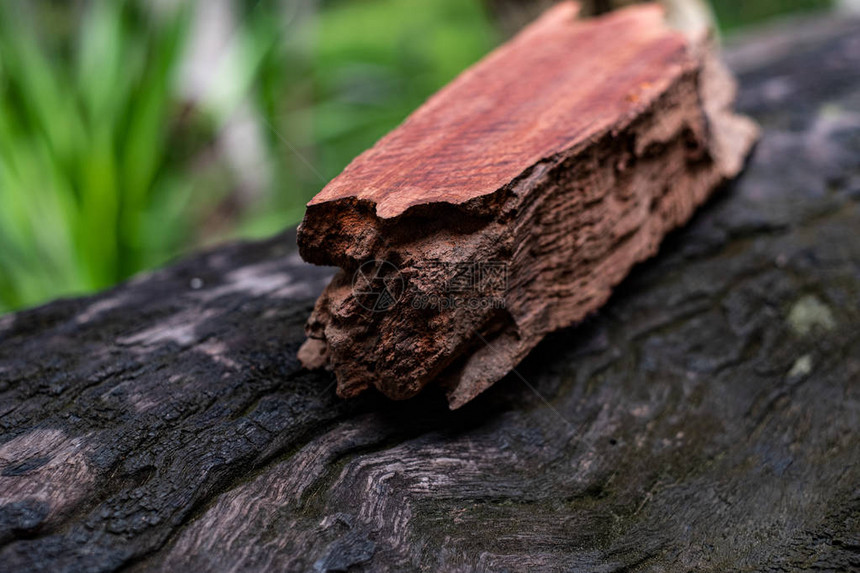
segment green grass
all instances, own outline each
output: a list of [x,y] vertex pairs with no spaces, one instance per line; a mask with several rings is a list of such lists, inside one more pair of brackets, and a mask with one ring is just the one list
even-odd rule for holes
[[833,0],[712,0],[712,4],[717,20],[724,31],[734,31],[740,28],[747,27],[781,15],[825,10],[833,6]]
[[142,21],[122,2],[97,2],[92,5],[66,53],[56,47],[50,52],[38,39],[20,3],[0,3],[0,265],[0,310],[31,305],[55,296],[89,292],[112,285],[140,268],[159,263],[170,249],[183,240],[181,226],[159,224],[167,219],[173,221],[187,199],[188,187],[181,172],[171,169],[168,155],[172,81],[178,62],[187,21],[180,13],[162,21]]

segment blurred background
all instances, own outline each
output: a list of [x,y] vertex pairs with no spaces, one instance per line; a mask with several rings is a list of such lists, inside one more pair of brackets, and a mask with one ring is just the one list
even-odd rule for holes
[[[102,289],[190,250],[229,239],[271,235],[300,221],[306,202],[352,159],[401,121],[427,97],[506,38],[528,18],[538,0],[45,0],[3,0],[0,4],[0,313],[71,295]],[[854,6],[855,0],[717,0],[711,7],[724,36],[775,17]],[[619,2],[592,2],[597,9]]]

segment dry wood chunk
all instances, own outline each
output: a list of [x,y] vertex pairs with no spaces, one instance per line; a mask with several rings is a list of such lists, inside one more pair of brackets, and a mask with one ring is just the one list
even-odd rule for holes
[[666,232],[684,223],[717,186],[738,173],[757,133],[753,122],[733,114],[734,81],[708,50],[706,33],[691,38],[666,27],[660,7],[649,5],[633,7],[592,20],[576,20],[576,4],[560,4],[437,93],[402,124],[353,162],[311,201],[299,230],[299,251],[308,262],[342,267],[317,303],[307,327],[309,339],[299,354],[307,367],[327,365],[336,372],[339,395],[349,398],[372,385],[391,398],[408,399],[434,380],[446,387],[452,408],[461,406],[510,371],[547,333],[575,323],[602,305],[635,263],[654,254]]

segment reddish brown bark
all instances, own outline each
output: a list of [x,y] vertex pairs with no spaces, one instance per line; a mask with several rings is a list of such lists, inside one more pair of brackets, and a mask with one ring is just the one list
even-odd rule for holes
[[372,385],[393,399],[409,398],[434,379],[446,387],[452,408],[462,405],[510,371],[548,332],[573,324],[600,306],[636,262],[653,255],[666,232],[684,223],[718,185],[737,174],[757,132],[751,121],[731,114],[734,82],[707,50],[704,33],[692,40],[665,27],[659,6],[639,6],[587,21],[576,21],[576,5],[562,3],[440,91],[398,127],[352,163],[310,202],[298,236],[301,255],[310,262],[343,268],[318,301],[307,328],[309,339],[299,355],[307,366],[329,365],[337,374],[339,395],[349,397]]

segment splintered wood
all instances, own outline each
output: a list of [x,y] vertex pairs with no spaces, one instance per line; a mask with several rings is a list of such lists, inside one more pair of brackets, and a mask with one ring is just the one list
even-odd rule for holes
[[706,32],[686,36],[665,26],[661,9],[653,5],[637,6],[592,20],[576,20],[577,5],[566,3],[556,7],[433,96],[405,122],[356,159],[309,203],[297,237],[301,254],[308,262],[342,268],[316,303],[299,356],[307,367],[327,366],[335,371],[339,396],[351,397],[372,386],[393,399],[410,398],[431,382],[443,385],[452,408],[460,407],[508,373],[547,333],[576,323],[605,303],[611,292],[637,262],[655,254],[664,235],[688,220],[716,187],[739,172],[757,134],[753,122],[732,113],[734,81],[708,50]]

